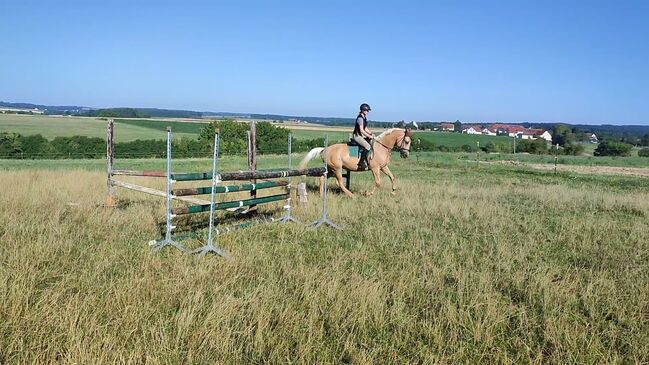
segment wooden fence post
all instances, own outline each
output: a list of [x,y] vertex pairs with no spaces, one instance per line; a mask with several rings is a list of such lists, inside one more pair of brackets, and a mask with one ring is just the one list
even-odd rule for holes
[[[253,119],[250,123],[250,129],[248,132],[248,148],[247,152],[248,160],[248,167],[250,171],[254,171],[257,169],[256,150],[256,123]],[[257,196],[257,190],[251,190],[250,195],[251,199],[255,199]],[[256,205],[251,205],[248,211],[256,211]],[[251,184],[256,184],[256,180],[252,179],[254,180],[250,180]]]
[[112,181],[113,174],[114,152],[114,123],[113,119],[108,119],[107,126],[107,148],[106,152],[107,162],[107,192],[106,205],[110,207],[115,207],[116,203]]

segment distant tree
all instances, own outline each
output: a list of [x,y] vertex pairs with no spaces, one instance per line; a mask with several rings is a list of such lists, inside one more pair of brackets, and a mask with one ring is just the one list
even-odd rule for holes
[[457,120],[453,123],[454,127],[454,132],[462,132],[462,123],[458,120]]
[[649,157],[649,148],[643,148],[638,151],[638,156],[643,157]]
[[20,142],[20,135],[16,133],[0,133],[0,158],[15,158],[16,156],[20,156],[21,152],[23,152],[23,148]]
[[215,128],[219,128],[220,132],[220,150],[225,153],[245,153],[247,144],[247,132],[249,129],[249,124],[245,123],[236,122],[232,120],[225,120],[221,121],[214,121],[200,131],[202,132],[199,135],[199,141],[207,146],[206,148],[210,149],[214,140],[214,134]]
[[402,120],[398,122],[393,125],[394,128],[405,128],[407,123],[403,120]]
[[575,137],[571,129],[568,125],[562,124],[557,124],[553,127],[552,134],[552,144],[554,145],[558,144],[561,146],[575,142]]
[[595,156],[629,156],[633,146],[629,144],[611,140],[607,140],[600,142],[594,153]]

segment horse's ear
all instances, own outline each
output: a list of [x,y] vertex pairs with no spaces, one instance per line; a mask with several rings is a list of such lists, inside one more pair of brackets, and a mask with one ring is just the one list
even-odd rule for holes
[[412,129],[409,127],[405,129],[405,136],[410,137],[412,137],[414,133]]

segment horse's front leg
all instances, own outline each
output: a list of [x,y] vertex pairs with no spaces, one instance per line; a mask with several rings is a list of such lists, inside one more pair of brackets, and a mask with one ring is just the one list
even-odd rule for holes
[[395,177],[392,173],[387,165],[380,169],[390,178],[391,183],[391,187],[392,189],[391,194],[393,194],[394,196],[396,189],[396,184]]
[[349,190],[347,189],[343,180],[342,172],[342,168],[337,168],[335,171],[335,176],[337,185],[346,195],[350,197],[354,197],[353,193]]
[[371,191],[367,192],[368,197],[369,196],[374,194],[375,190],[380,188],[381,184],[380,171],[381,171],[380,167],[376,166],[378,167],[372,167],[371,170],[374,180],[374,187]]

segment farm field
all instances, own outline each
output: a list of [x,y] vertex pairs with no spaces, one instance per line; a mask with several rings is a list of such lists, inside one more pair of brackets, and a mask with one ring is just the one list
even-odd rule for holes
[[[77,135],[91,137],[106,138],[106,121],[97,118],[81,117],[46,116],[17,115],[9,114],[0,114],[0,132],[13,132],[25,135],[41,134],[44,138],[51,139],[58,137],[69,137]],[[115,131],[115,137],[117,141],[124,142],[132,141],[138,139],[162,139],[166,138],[165,128],[158,129],[127,122],[115,122],[118,126]],[[186,133],[173,133],[178,137],[195,137],[194,132]],[[171,123],[174,125],[182,123],[173,121],[164,123],[167,124]]]
[[[302,363],[641,363],[649,361],[649,178],[541,171],[523,166],[469,161],[470,154],[430,154],[392,162],[399,189],[392,197],[386,185],[378,195],[351,200],[339,194],[330,194],[330,218],[345,228],[343,232],[270,224],[219,236],[218,242],[235,257],[231,261],[211,256],[200,260],[169,250],[152,256],[146,242],[159,236],[163,208],[162,199],[118,189],[121,206],[115,210],[101,207],[105,194],[105,166],[101,160],[25,161],[0,161],[0,183],[5,194],[0,195],[0,359],[0,363],[284,363],[288,361]],[[305,222],[317,219],[320,205],[316,192],[311,191],[308,205],[296,208],[294,214]],[[117,160],[116,168],[163,169],[164,160]],[[207,158],[175,161],[175,171],[207,171],[211,162]],[[351,187],[358,193],[370,187],[369,174],[355,175]],[[282,167],[284,156],[260,156],[260,167]],[[243,157],[223,157],[223,169],[238,169],[246,165]],[[162,181],[153,181],[151,187],[161,187]]]
[[[97,118],[56,116],[41,116],[6,114],[0,114],[0,132],[13,132],[25,135],[40,134],[49,139],[61,136],[71,136],[78,135],[83,136],[105,138],[106,130],[106,121]],[[171,126],[176,137],[196,138],[202,129],[209,120],[201,121],[197,120],[133,119],[115,118],[116,127],[115,134],[116,140],[126,142],[138,139],[164,139],[166,135],[165,128]],[[338,127],[291,125],[278,124],[283,127],[290,129],[297,139],[310,139],[323,137],[327,133],[332,141],[347,140],[350,132],[346,132],[346,129]]]

